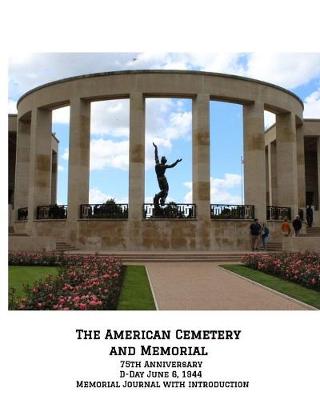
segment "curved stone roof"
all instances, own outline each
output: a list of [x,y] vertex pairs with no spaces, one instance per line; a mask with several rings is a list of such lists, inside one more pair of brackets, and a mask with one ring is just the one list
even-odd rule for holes
[[66,78],[50,82],[47,83],[34,88],[28,91],[19,98],[17,105],[27,96],[43,88],[67,82],[89,78],[115,75],[144,74],[161,74],[165,75],[170,74],[190,74],[208,76],[215,76],[225,78],[230,78],[260,84],[274,88],[290,95],[297,99],[304,108],[304,102],[294,93],[286,89],[274,84],[255,79],[229,74],[208,72],[204,71],[184,70],[124,70],[122,71],[114,71],[97,73],[80,75]]

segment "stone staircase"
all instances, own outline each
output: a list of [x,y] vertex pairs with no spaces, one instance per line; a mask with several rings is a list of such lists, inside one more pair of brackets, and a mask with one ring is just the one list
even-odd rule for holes
[[269,241],[267,244],[267,251],[270,252],[281,252],[282,250],[282,244],[281,242]]
[[61,253],[63,253],[67,251],[75,251],[76,249],[75,247],[65,242],[61,241],[57,241],[56,244],[56,252]]
[[[233,252],[235,251],[225,252],[151,252],[113,252],[101,251],[97,252],[83,251],[71,251],[67,254],[95,255],[98,256],[112,256],[120,258],[123,263],[155,262],[185,262],[183,263],[192,262],[232,262],[239,263],[244,255],[249,253],[251,251]],[[259,250],[260,255],[264,253]]]
[[320,227],[316,227],[316,226],[314,227],[307,227],[306,229],[306,233],[302,236],[315,237],[320,237]]
[[242,257],[244,256],[244,253],[194,253],[190,254],[186,253],[167,253],[146,253],[142,254],[128,253],[119,255],[123,262],[182,262],[188,262],[215,261],[219,262],[228,261],[240,262]]

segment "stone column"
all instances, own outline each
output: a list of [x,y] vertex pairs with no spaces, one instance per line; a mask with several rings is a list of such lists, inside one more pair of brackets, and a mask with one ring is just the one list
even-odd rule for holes
[[277,151],[277,168],[278,190],[278,206],[291,207],[292,219],[298,213],[298,192],[297,155],[296,134],[295,117],[292,113],[288,113],[278,114],[276,117],[276,129]]
[[70,128],[69,151],[68,189],[68,223],[74,222],[79,219],[80,209],[80,204],[85,204],[89,202],[89,178],[90,156],[90,102],[77,98],[72,98],[70,104]]
[[43,205],[49,205],[51,200],[51,141],[52,119],[52,114],[51,110],[37,108],[37,109],[32,110],[30,144],[30,162],[29,185],[28,208],[28,222],[31,223],[36,216],[37,207]]
[[246,205],[255,205],[255,217],[262,221],[266,220],[266,179],[265,156],[264,120],[264,106],[260,103],[256,103],[243,106],[244,144],[244,197]]
[[57,152],[53,150],[51,152],[51,204],[53,204],[57,203]]
[[297,138],[297,166],[298,188],[298,207],[304,209],[304,220],[306,217],[306,212],[305,214],[306,204],[306,195],[305,172],[305,158],[304,141],[303,126],[299,126],[296,130]]
[[271,153],[270,155],[271,171],[271,180],[272,196],[270,205],[276,205],[278,204],[277,199],[277,152],[276,141],[272,141],[270,145],[270,149]]
[[142,93],[132,93],[130,96],[130,129],[129,152],[129,221],[134,222],[141,221],[142,217],[144,199],[145,195],[145,100]]
[[266,155],[267,153],[266,162],[267,166],[266,171],[267,188],[268,194],[267,202],[270,207],[272,204],[272,172],[271,153],[271,143],[268,143],[267,147],[266,148]]
[[30,120],[26,121],[19,119],[18,122],[17,134],[16,149],[16,157],[15,180],[14,208],[15,210],[15,218],[17,218],[17,209],[29,206],[28,205],[29,181],[30,155]]
[[193,186],[192,184],[193,201],[196,205],[197,209],[197,220],[210,220],[210,130],[209,126],[210,106],[210,98],[209,94],[199,93],[193,101],[192,110],[192,138],[193,174]]

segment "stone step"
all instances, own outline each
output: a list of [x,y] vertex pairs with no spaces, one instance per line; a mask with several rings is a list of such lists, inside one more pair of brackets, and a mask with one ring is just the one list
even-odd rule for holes
[[[198,253],[182,253],[184,252],[176,253],[130,253],[118,252],[114,253],[100,252],[97,253],[93,251],[92,252],[80,251],[71,251],[66,254],[74,254],[88,255],[105,256],[118,257],[124,262],[172,262],[202,262],[200,261],[206,262],[210,261],[215,262],[240,262],[243,256],[249,252],[244,252],[238,253],[234,252],[228,253],[225,252],[221,253],[217,252],[217,253],[208,252]],[[259,251],[258,254],[267,254],[267,252]]]
[[280,242],[272,241],[268,241],[266,247],[266,251],[271,252],[275,252],[282,251],[282,243]]
[[320,235],[320,227],[307,227],[306,232],[306,233],[302,235],[304,236],[313,237],[319,237]]
[[56,250],[64,250],[62,249],[69,250],[76,250],[76,248],[72,246],[64,246],[60,245],[62,246],[56,246]]
[[65,242],[59,241],[60,242],[56,242],[56,251],[59,252],[63,253],[67,251],[73,251],[77,249],[73,246]]
[[123,260],[142,260],[159,261],[163,261],[167,260],[172,261],[184,261],[186,262],[190,260],[194,261],[195,260],[203,261],[218,260],[240,260],[243,256],[244,255],[234,256],[202,256],[204,257],[198,256],[190,256],[186,257],[182,256],[178,257],[162,256],[163,257],[150,256],[147,255],[143,256],[116,256],[119,257]]
[[280,242],[271,242],[267,243],[267,250],[270,251],[281,251],[282,249],[282,243]]

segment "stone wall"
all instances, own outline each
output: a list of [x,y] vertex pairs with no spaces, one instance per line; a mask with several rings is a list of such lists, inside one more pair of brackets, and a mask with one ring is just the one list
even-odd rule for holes
[[[144,251],[148,252],[157,251],[225,251],[250,250],[250,242],[249,227],[252,221],[226,220],[212,220],[208,223],[188,220],[144,220],[131,225],[128,221],[110,220],[78,220],[70,231],[67,221],[38,221],[34,223],[33,231],[30,236],[16,237],[10,237],[9,244],[9,250],[26,250],[29,246],[31,250],[43,250],[43,248],[54,250],[57,241],[64,241],[75,246],[78,250],[99,251]],[[282,240],[280,222],[268,222],[270,233],[270,240],[278,242]],[[22,233],[27,232],[23,228],[27,223],[20,223]],[[78,236],[73,237],[74,230]]]
[[320,250],[320,237],[289,237],[283,239],[283,250],[286,251],[295,251],[293,252],[302,251],[315,251],[319,252]]

